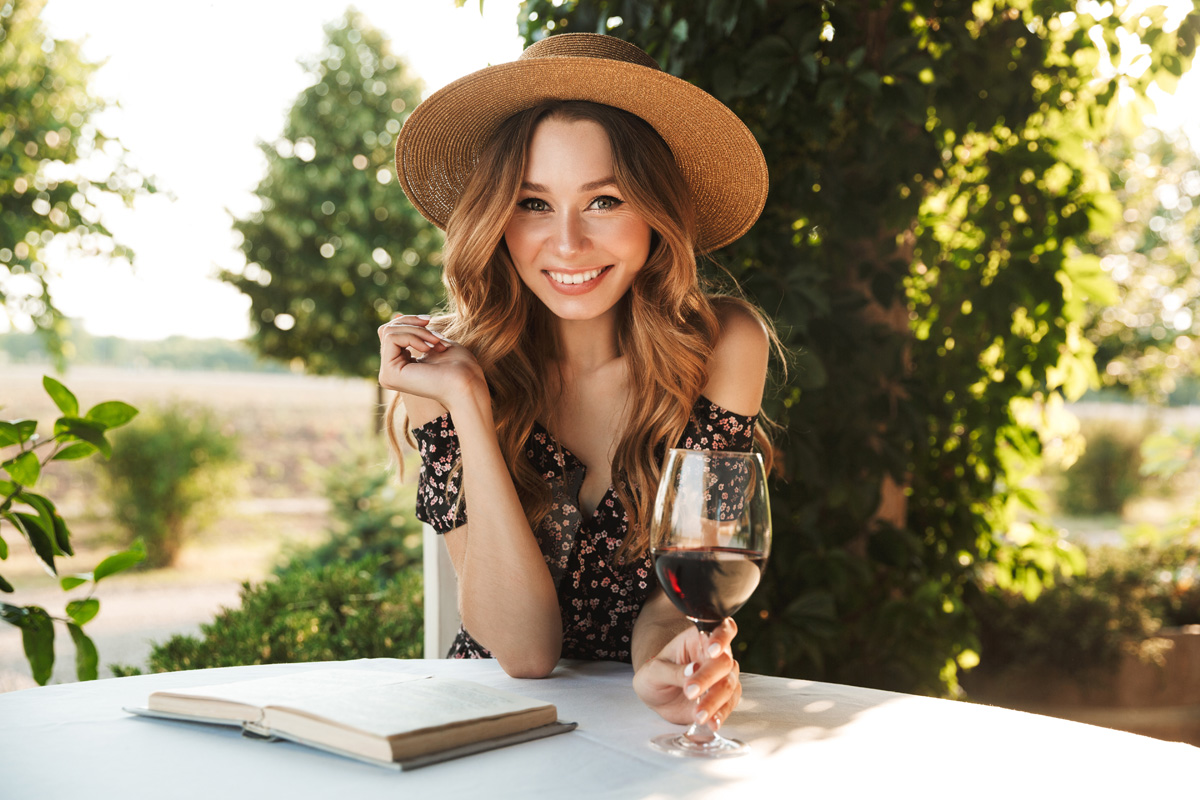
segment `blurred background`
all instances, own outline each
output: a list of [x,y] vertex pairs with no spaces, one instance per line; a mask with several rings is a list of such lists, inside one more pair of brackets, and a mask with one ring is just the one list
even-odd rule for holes
[[[773,177],[768,205],[756,229],[704,267],[715,282],[734,280],[775,319],[791,362],[777,373],[764,410],[781,425],[782,468],[771,488],[778,541],[763,586],[738,618],[744,669],[1005,704],[1200,743],[1200,340],[1200,72],[1191,65],[1200,30],[1197,4],[1137,2],[874,3],[589,0],[363,1],[339,14],[325,3],[90,4],[73,0],[0,0],[0,418],[36,420],[39,435],[85,446],[32,472],[20,424],[0,430],[3,496],[16,499],[0,523],[5,626],[0,626],[0,690],[114,674],[271,661],[421,655],[420,527],[412,517],[412,483],[397,480],[380,439],[374,327],[399,311],[427,312],[441,304],[441,236],[408,205],[393,176],[394,136],[422,96],[482,66],[514,59],[528,42],[564,31],[604,31],[630,40],[734,109],[762,143]],[[137,417],[94,435],[70,420],[111,399],[137,407]],[[70,528],[69,548],[50,526],[39,551],[37,501],[20,506],[18,483],[51,499]],[[100,583],[98,563],[132,547],[146,558]],[[44,375],[70,388],[74,406]]]

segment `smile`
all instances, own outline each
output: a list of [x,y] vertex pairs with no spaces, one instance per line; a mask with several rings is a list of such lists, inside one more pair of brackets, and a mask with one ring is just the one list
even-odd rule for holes
[[563,285],[577,285],[586,283],[599,277],[603,273],[610,267],[603,267],[583,272],[569,273],[550,271],[546,271],[546,275],[554,282]]

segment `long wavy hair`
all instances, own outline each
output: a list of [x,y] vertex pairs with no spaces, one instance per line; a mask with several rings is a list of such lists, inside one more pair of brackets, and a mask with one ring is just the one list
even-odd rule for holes
[[[448,312],[431,321],[435,328],[470,351],[481,366],[491,394],[498,441],[531,527],[536,530],[552,505],[549,487],[525,456],[525,444],[537,420],[552,420],[558,346],[551,313],[521,281],[503,238],[525,176],[529,142],[538,124],[549,118],[594,121],[606,131],[611,147],[615,180],[624,200],[652,229],[650,256],[619,305],[618,350],[628,361],[628,374],[634,375],[626,422],[612,461],[613,484],[629,518],[628,533],[617,555],[624,560],[643,557],[649,546],[648,527],[665,449],[676,444],[708,379],[707,366],[720,333],[718,313],[722,304],[742,305],[773,330],[761,312],[740,298],[711,294],[698,276],[695,249],[695,218],[687,187],[668,146],[649,124],[633,114],[611,107],[582,101],[550,101],[518,113],[503,122],[482,152],[447,224],[443,278],[448,297]],[[407,432],[407,419],[398,395],[388,409],[388,436],[399,456],[397,429]],[[755,436],[769,471],[774,451],[761,424]]]

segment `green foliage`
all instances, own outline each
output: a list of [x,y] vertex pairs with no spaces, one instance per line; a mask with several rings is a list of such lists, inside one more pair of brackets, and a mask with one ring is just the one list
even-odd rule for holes
[[[42,255],[51,241],[65,240],[72,249],[92,254],[110,251],[113,258],[131,259],[132,253],[115,242],[100,221],[98,207],[108,195],[130,202],[138,192],[155,190],[141,175],[124,165],[124,151],[116,140],[107,138],[90,123],[106,104],[90,95],[87,85],[96,66],[81,59],[77,44],[47,39],[39,17],[46,0],[1,0],[0,11],[0,269],[16,280],[0,280],[0,311],[11,320],[31,319],[60,362],[71,354],[63,339],[70,327],[54,305],[46,284],[47,268]],[[99,174],[93,165],[86,177],[75,165],[101,149],[118,160]]]
[[1131,426],[1117,422],[1088,420],[1082,423],[1081,432],[1086,442],[1086,449],[1076,462],[1065,471],[1057,497],[1059,505],[1065,512],[1075,515],[1119,514],[1128,500],[1136,496],[1142,490],[1143,480],[1141,473],[1141,447],[1147,433],[1144,426]]
[[373,439],[352,452],[340,463],[326,473],[326,495],[330,501],[333,526],[329,537],[324,543],[292,555],[283,571],[302,569],[316,571],[332,564],[356,562],[368,557],[378,558],[378,574],[381,580],[390,580],[413,564],[420,565],[422,541],[421,524],[412,513],[415,501],[415,485],[402,485],[392,477],[387,467],[388,455],[382,440]]
[[151,410],[118,437],[118,451],[104,465],[104,473],[109,485],[114,517],[131,538],[145,541],[147,551],[146,566],[160,567],[172,564],[189,528],[201,527],[215,512],[219,501],[233,493],[236,480],[234,467],[239,463],[237,441],[229,426],[219,420],[211,409],[183,404],[176,404]]
[[[112,450],[106,432],[126,424],[139,412],[119,400],[100,403],[81,416],[78,399],[66,386],[48,375],[42,380],[45,390],[63,415],[55,421],[51,437],[39,436],[37,420],[0,421],[0,531],[0,561],[8,558],[5,523],[22,536],[50,574],[59,576],[56,558],[73,555],[68,525],[49,498],[32,490],[41,475],[42,468],[52,460],[80,460],[99,452],[110,458]],[[76,668],[79,681],[97,678],[97,655],[95,645],[81,628],[98,614],[100,602],[92,596],[100,580],[141,561],[145,554],[140,542],[134,542],[130,549],[106,557],[91,573],[61,576],[60,585],[65,592],[91,583],[87,596],[66,603],[66,617],[54,617],[38,605],[19,606],[0,601],[0,619],[21,629],[24,651],[35,681],[42,686],[50,679],[54,661],[54,621],[65,623],[76,646]],[[0,575],[0,592],[12,594],[16,588]]]
[[1100,258],[1100,267],[1118,284],[1119,302],[1094,305],[1089,311],[1088,337],[1097,345],[1096,359],[1106,385],[1121,386],[1137,395],[1161,402],[1167,399],[1184,379],[1200,375],[1200,361],[1195,351],[1200,344],[1200,187],[1200,157],[1190,149],[1184,134],[1164,134],[1149,128],[1138,135],[1116,135],[1101,143],[1099,151],[1122,212],[1112,233],[1090,243],[1088,249]]
[[234,223],[247,264],[239,273],[226,272],[221,276],[251,298],[252,345],[265,355],[303,365],[310,373],[367,376],[377,374],[379,349],[375,328],[401,309],[425,313],[441,303],[440,264],[441,234],[404,201],[394,183],[394,141],[403,121],[420,100],[420,82],[388,48],[382,35],[351,9],[341,21],[326,28],[327,41],[320,60],[307,64],[315,82],[296,99],[280,141],[262,147],[269,169],[256,190],[262,210]]
[[[784,479],[771,488],[777,538],[764,581],[740,618],[739,659],[747,670],[914,691],[954,693],[959,665],[970,665],[977,649],[973,600],[993,581],[1035,589],[1073,558],[1038,515],[1037,498],[1024,484],[1040,471],[1046,410],[1096,384],[1093,348],[1082,333],[1087,302],[1115,299],[1113,283],[1082,244],[1118,214],[1094,147],[1109,129],[1118,91],[1139,95],[1152,80],[1169,85],[1191,61],[1200,25],[1195,13],[1169,34],[1161,7],[1126,14],[1127,2],[1100,20],[1053,0],[984,3],[766,2],[683,0],[661,5],[628,0],[528,0],[517,22],[527,41],[562,31],[606,31],[642,46],[669,72],[695,82],[734,109],[762,144],[772,176],[767,206],[752,232],[716,256],[774,319],[796,361],[788,382],[766,410],[786,426]],[[1144,73],[1110,69],[1111,55],[1128,36],[1150,47]],[[1018,513],[1035,513],[1033,524],[1017,526]]]
[[1174,482],[1185,483],[1180,489],[1194,497],[1193,504],[1162,525],[1155,526],[1139,525],[1125,532],[1128,539],[1140,544],[1183,541],[1200,532],[1200,500],[1185,482],[1191,477],[1193,487],[1200,467],[1200,429],[1180,429],[1159,431],[1147,436],[1141,447],[1141,474],[1170,486]]
[[[276,578],[254,585],[243,583],[240,608],[223,610],[213,621],[201,626],[201,637],[179,635],[154,646],[148,661],[151,672],[158,672],[254,664],[341,660],[378,657],[419,658],[422,652],[422,578],[419,566],[404,570],[380,585],[381,560],[373,558],[346,564],[331,564],[315,571],[303,566],[286,570]],[[138,669],[126,666],[113,668],[117,675],[138,674]]]
[[980,622],[981,656],[981,677],[1001,677],[1018,682],[1038,681],[1050,675],[1085,677],[1090,669],[1101,673],[1113,669],[1123,652],[1139,654],[1143,645],[1163,627],[1200,623],[1199,547],[1178,542],[1164,546],[1146,544],[1124,547],[1105,547],[1089,552],[1086,572],[1063,579],[1041,593],[1033,603],[1016,593],[990,592],[978,596],[972,606]]

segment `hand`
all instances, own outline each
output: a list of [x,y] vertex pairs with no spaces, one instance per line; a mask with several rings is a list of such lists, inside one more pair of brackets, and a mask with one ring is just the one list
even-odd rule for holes
[[[728,617],[717,630],[705,638],[693,625],[677,635],[654,657],[641,666],[635,673],[633,681],[635,691],[645,704],[669,722],[684,725],[707,723],[715,732],[741,700],[740,668],[731,653],[731,643],[737,632],[736,624]],[[716,650],[716,655],[710,655],[710,649]]]
[[430,321],[427,316],[402,315],[379,327],[378,332],[381,344],[380,386],[406,394],[433,399],[449,410],[455,398],[481,387],[486,391],[486,383],[481,369],[470,352],[428,327]]

